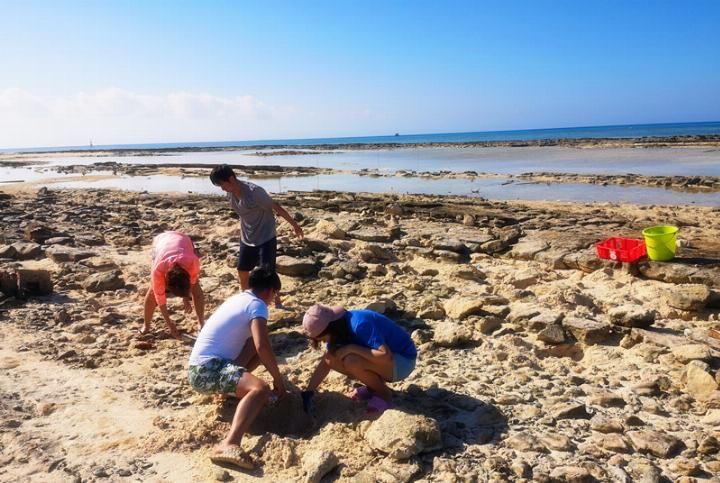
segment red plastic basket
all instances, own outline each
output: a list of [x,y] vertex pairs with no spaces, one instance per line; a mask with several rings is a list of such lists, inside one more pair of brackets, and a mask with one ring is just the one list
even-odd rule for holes
[[611,237],[597,244],[596,248],[598,256],[603,259],[607,259],[622,262],[626,262],[633,263],[646,255],[646,249],[645,242],[641,240],[616,237]]

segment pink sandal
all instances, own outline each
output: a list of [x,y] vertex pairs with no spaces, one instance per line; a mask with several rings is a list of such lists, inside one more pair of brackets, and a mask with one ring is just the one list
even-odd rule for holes
[[372,398],[374,393],[366,386],[363,385],[356,388],[350,398],[355,401],[367,401]]
[[392,408],[392,403],[384,400],[378,396],[374,395],[368,400],[366,409],[365,414],[366,417],[378,417],[386,410]]

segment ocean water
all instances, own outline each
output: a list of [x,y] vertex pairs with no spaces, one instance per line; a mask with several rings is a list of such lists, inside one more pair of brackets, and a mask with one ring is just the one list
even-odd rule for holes
[[378,136],[323,138],[200,142],[106,145],[51,147],[42,147],[18,149],[0,149],[0,152],[43,152],[73,150],[143,149],[235,147],[252,146],[276,146],[280,145],[299,146],[335,145],[344,144],[376,144],[465,143],[487,141],[515,141],[552,139],[656,137],[694,135],[709,135],[720,134],[720,122],[695,122],[690,123],[641,124],[539,129],[453,133],[415,134],[405,134],[401,133]]

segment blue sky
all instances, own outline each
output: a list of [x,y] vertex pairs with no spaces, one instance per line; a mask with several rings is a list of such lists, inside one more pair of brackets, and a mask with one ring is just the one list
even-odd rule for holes
[[493,130],[636,123],[720,120],[720,34],[720,2],[714,1],[427,1],[196,1],[3,1],[0,9],[0,147],[86,144],[91,137],[96,144],[260,139]]

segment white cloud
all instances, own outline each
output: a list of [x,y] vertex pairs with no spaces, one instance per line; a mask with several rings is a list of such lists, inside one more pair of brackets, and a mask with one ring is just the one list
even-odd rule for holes
[[67,96],[44,97],[19,88],[0,89],[0,147],[23,147],[83,145],[90,139],[99,144],[218,140],[243,140],[314,136],[326,132],[331,135],[339,129],[347,128],[350,121],[356,128],[358,119],[370,130],[377,119],[371,112],[335,106],[332,111],[312,111],[292,105],[271,105],[251,95],[224,97],[202,92],[173,92],[163,95],[150,95],[112,87],[89,92],[82,92]]

